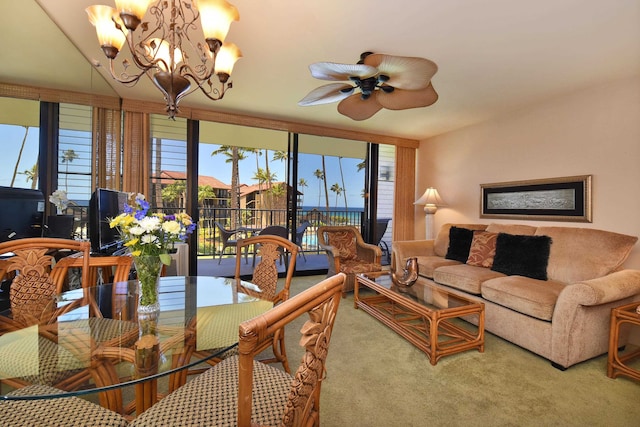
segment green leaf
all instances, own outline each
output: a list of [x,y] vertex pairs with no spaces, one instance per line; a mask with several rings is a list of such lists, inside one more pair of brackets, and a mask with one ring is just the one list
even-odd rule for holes
[[168,253],[164,253],[159,255],[161,262],[165,265],[169,266],[171,263],[171,257]]

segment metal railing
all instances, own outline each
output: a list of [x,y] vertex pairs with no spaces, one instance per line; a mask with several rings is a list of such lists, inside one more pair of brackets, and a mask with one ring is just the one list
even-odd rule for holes
[[[288,221],[288,212],[284,209],[248,209],[214,208],[200,207],[199,220],[197,230],[198,256],[218,256],[223,245],[221,233],[214,223],[218,222],[224,227],[230,229],[242,228],[247,231],[245,235],[254,234],[269,225],[279,225],[287,227]],[[297,242],[305,253],[321,253],[318,247],[316,234],[318,226],[325,225],[354,225],[361,231],[364,215],[362,211],[355,211],[335,209],[329,211],[316,209],[298,211],[297,226],[307,219],[311,224],[305,231],[302,242]],[[64,213],[75,217],[74,238],[81,239],[89,239],[88,223],[89,219],[88,208],[81,206],[70,206]],[[159,209],[166,213],[175,213],[181,209]],[[232,224],[233,217],[236,223]]]
[[[198,254],[204,256],[215,256],[219,254],[223,246],[221,233],[215,225],[216,221],[228,229],[245,229],[247,235],[255,233],[269,225],[278,225],[287,227],[288,221],[288,211],[283,209],[275,210],[216,208],[200,208],[200,220],[198,226]],[[302,242],[297,242],[305,253],[320,253],[317,243],[316,233],[317,227],[328,224],[337,225],[352,225],[361,230],[363,219],[363,211],[334,210],[322,211],[314,209],[299,211],[296,223],[300,224],[306,220],[312,224],[306,229]],[[235,217],[235,225],[231,219]]]

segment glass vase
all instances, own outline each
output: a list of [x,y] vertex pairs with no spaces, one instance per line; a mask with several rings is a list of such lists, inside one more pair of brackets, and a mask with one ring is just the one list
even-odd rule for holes
[[158,297],[159,278],[162,270],[162,263],[159,256],[155,255],[144,255],[133,257],[138,280],[138,292],[139,296],[138,313],[151,313],[158,312],[160,308]]

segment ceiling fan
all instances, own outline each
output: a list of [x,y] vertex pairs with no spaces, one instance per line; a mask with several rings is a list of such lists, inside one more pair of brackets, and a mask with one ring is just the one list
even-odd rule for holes
[[302,106],[317,105],[340,101],[338,105],[338,112],[357,121],[368,119],[383,108],[394,110],[401,110],[428,106],[436,102],[438,96],[431,83],[431,79],[437,71],[437,64],[425,58],[396,56],[363,52],[357,64],[344,64],[328,62],[320,62],[309,65],[312,77],[332,81],[350,81],[353,85],[346,83],[334,83],[317,87],[297,103]]

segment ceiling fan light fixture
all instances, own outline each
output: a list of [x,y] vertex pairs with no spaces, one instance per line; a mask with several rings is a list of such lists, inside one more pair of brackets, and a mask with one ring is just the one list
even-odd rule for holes
[[[313,77],[325,80],[346,80],[354,83],[357,87],[324,85],[311,92],[298,103],[303,106],[316,105],[339,101],[338,112],[355,120],[364,120],[371,117],[382,108],[397,110],[422,107],[433,104],[438,98],[430,80],[437,71],[437,65],[428,59],[413,57],[402,57],[364,52],[356,65],[323,62],[311,64],[309,68]],[[343,98],[343,95],[357,89],[362,93]],[[340,97],[335,94],[332,90],[340,91]]]

